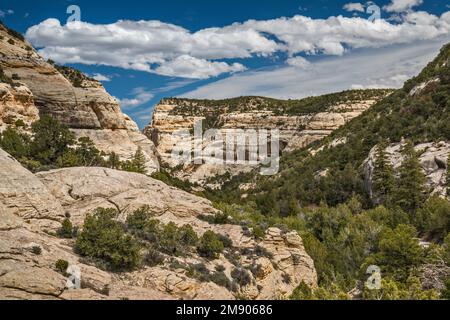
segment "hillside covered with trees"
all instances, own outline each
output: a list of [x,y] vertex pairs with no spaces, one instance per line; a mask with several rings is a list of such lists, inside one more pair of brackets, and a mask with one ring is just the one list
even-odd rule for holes
[[[244,223],[253,231],[259,233],[272,224],[298,230],[304,240],[308,252],[314,260],[319,276],[320,288],[312,291],[301,286],[291,298],[296,299],[321,299],[357,297],[375,299],[450,299],[450,202],[446,199],[431,195],[425,183],[426,178],[418,160],[420,154],[413,147],[419,143],[445,141],[450,141],[450,44],[443,47],[438,57],[433,61],[416,77],[406,82],[403,88],[394,92],[362,115],[313,146],[283,156],[280,174],[272,177],[262,177],[252,173],[236,177],[220,191],[207,191],[207,196],[239,223]],[[364,163],[374,146],[377,146],[374,180],[374,189],[380,196],[378,201],[374,201],[368,192],[364,174]],[[366,272],[369,265],[375,265],[381,268],[382,286],[380,290],[369,290],[363,285],[368,277]],[[398,169],[394,170],[384,151],[387,145],[402,143],[402,156],[404,160]],[[238,187],[243,183],[251,183],[253,189],[249,192]],[[450,179],[449,163],[447,164],[447,186]],[[332,141],[345,141],[336,145]]]

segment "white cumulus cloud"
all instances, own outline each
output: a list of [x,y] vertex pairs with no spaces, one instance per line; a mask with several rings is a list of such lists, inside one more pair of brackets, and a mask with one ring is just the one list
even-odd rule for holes
[[343,9],[349,12],[355,12],[353,11],[360,12],[365,12],[364,5],[360,3],[348,3],[344,5]]
[[[326,19],[315,19],[300,15],[267,20],[251,20],[218,28],[208,28],[193,32],[179,26],[158,21],[130,21],[120,20],[111,24],[95,24],[84,22],[73,22],[63,25],[56,19],[48,19],[28,29],[26,33],[27,40],[40,49],[41,54],[60,63],[80,63],[90,65],[105,65],[154,73],[167,76],[197,79],[203,79],[223,74],[240,72],[246,69],[242,63],[234,63],[227,59],[245,59],[257,56],[267,57],[279,53],[286,53],[290,59],[300,54],[313,55],[342,55],[347,51],[360,48],[376,48],[396,44],[406,44],[439,37],[450,33],[450,17],[448,12],[439,17],[425,12],[410,12],[405,15],[400,23],[393,24],[385,20],[370,21],[356,17],[330,17]],[[421,0],[402,2],[395,0],[389,5],[392,10],[402,7],[410,8]],[[296,60],[289,60],[288,65]]]
[[111,77],[98,73],[96,73],[92,75],[92,78],[98,81],[104,82],[108,82],[111,81]]
[[154,94],[148,91],[141,87],[140,87],[133,89],[132,95],[135,97],[131,98],[118,99],[120,104],[122,108],[126,109],[129,108],[133,108],[144,104],[150,101],[154,96]]
[[352,89],[379,88],[400,88],[405,81],[418,74],[430,61],[436,57],[442,45],[450,41],[450,36],[442,38],[404,45],[396,45],[387,48],[369,49],[360,49],[340,57],[321,58],[311,64],[309,68],[299,73],[296,67],[288,66],[258,71],[249,71],[206,85],[182,95],[185,97],[207,99],[222,99],[241,96],[266,96],[283,99],[292,98],[301,98]]
[[231,65],[224,62],[214,62],[203,59],[194,58],[188,55],[183,55],[173,60],[162,63],[159,67],[155,69],[155,72],[161,75],[170,76],[175,76],[187,78],[204,79],[217,76],[224,73],[233,73],[246,70],[246,68],[241,64],[235,63]]
[[301,69],[307,69],[311,67],[311,63],[306,60],[305,58],[301,57],[292,57],[287,60],[287,64],[294,67]]
[[404,12],[422,4],[424,0],[393,0],[388,4],[382,8],[388,12]]

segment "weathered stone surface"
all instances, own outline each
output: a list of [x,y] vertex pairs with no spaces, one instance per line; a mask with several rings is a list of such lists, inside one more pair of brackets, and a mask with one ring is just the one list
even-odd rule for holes
[[33,95],[29,89],[25,86],[11,87],[11,85],[4,83],[0,83],[0,131],[8,125],[12,125],[16,123],[17,120],[21,120],[28,125],[39,119],[39,112],[34,103]]
[[152,141],[140,132],[135,130],[113,130],[107,129],[101,130],[79,129],[72,129],[77,138],[82,137],[89,137],[95,144],[98,149],[107,153],[116,153],[119,157],[121,161],[131,160],[140,146],[145,156],[147,174],[150,174],[159,171],[159,163],[155,154],[156,150]]
[[[219,133],[224,137],[234,129],[247,129],[264,130],[278,129],[280,137],[280,146],[286,153],[305,147],[314,142],[322,139],[375,104],[378,100],[368,100],[345,104],[338,104],[329,108],[327,112],[301,116],[277,115],[272,111],[258,105],[258,99],[254,98],[253,105],[248,107],[251,111],[235,112],[225,112],[220,114],[217,120]],[[192,135],[194,124],[203,119],[215,107],[205,108],[203,115],[178,114],[177,110],[183,104],[183,112],[190,109],[197,111],[201,108],[201,102],[183,101],[174,101],[167,99],[155,107],[151,124],[144,129],[144,133],[154,142],[163,165],[176,169],[179,164],[172,156],[172,151],[181,147],[189,150],[192,146],[202,142],[195,141]],[[178,178],[205,185],[208,178],[228,173],[232,176],[253,169],[255,166],[245,165],[228,165],[208,163],[200,165],[188,164],[175,173]],[[212,145],[207,142],[203,142],[202,148],[204,150]],[[184,136],[179,134],[182,131],[186,132]],[[216,187],[209,183],[208,187]]]
[[69,168],[36,174],[61,203],[65,211],[70,212],[75,222],[83,222],[86,213],[94,208],[101,207],[105,203],[109,203],[109,207],[118,208],[122,214],[127,214],[140,207],[147,205],[155,216],[160,216],[164,214],[171,214],[177,217],[188,217],[211,213],[216,211],[208,200],[194,196],[190,194],[168,186],[159,181],[143,175],[102,168]]
[[[420,153],[420,161],[425,174],[427,178],[427,186],[431,189],[432,193],[445,197],[446,195],[446,185],[447,159],[450,153],[450,142],[443,142],[433,142],[420,144],[415,146],[415,150]],[[378,201],[378,196],[373,191],[373,184],[372,180],[374,172],[374,168],[376,157],[377,147],[374,146],[364,164],[365,175],[366,179],[366,185],[372,198],[376,201]],[[394,169],[397,170],[401,165],[404,159],[401,153],[403,143],[391,144],[386,150],[386,153]]]
[[[61,203],[65,211],[71,214],[72,223],[81,227],[86,214],[98,207],[116,208],[121,213],[120,217],[123,221],[130,212],[147,204],[154,217],[165,224],[173,222],[179,226],[190,224],[200,236],[209,229],[230,238],[236,249],[246,249],[248,254],[238,254],[241,258],[239,262],[241,268],[262,264],[263,275],[254,277],[254,284],[240,289],[239,293],[253,299],[262,299],[287,296],[303,281],[312,286],[316,285],[317,279],[313,261],[305,252],[301,238],[295,233],[283,234],[277,227],[268,230],[266,239],[259,243],[245,235],[241,227],[236,225],[211,225],[197,217],[201,214],[212,214],[216,212],[209,201],[170,187],[147,176],[101,168],[72,168],[40,173],[37,175],[41,180]],[[126,286],[156,289],[178,299],[231,299],[234,295],[225,288],[209,282],[201,282],[188,276],[186,270],[171,270],[170,262],[161,267],[148,268],[127,274],[121,280]],[[225,272],[231,280],[231,271],[237,267],[224,256],[215,262],[211,262],[195,255],[179,263],[204,264],[213,273],[217,262],[225,267]],[[97,291],[109,283],[108,277],[96,275],[91,277]],[[263,259],[254,253],[256,246],[264,247],[270,258]],[[111,290],[116,280],[112,279]]]
[[50,230],[54,230],[61,225],[59,223],[64,217],[64,213],[59,203],[39,179],[23,167],[7,153],[0,149],[0,203],[7,208],[13,213],[28,221],[32,221],[41,227]]
[[4,28],[0,26],[0,34],[3,38],[0,44],[0,64],[6,75],[10,77],[14,74],[18,76],[20,82],[26,85],[33,94],[35,103],[41,114],[50,114],[62,122],[73,128],[108,129],[126,129],[125,119],[116,100],[108,94],[100,83],[96,81],[84,81],[81,85],[76,87],[61,74],[57,71],[55,67],[42,59],[28,42],[15,38],[13,44],[7,42],[11,37]]

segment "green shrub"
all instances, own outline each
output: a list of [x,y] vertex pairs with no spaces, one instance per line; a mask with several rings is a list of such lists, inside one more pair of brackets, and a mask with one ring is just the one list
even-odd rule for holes
[[156,250],[151,248],[147,253],[145,256],[144,261],[144,262],[147,266],[154,267],[163,264],[165,260],[164,256],[159,252]]
[[39,161],[42,165],[48,165],[55,164],[59,158],[66,152],[69,151],[69,146],[74,145],[74,136],[69,129],[69,128],[51,117],[43,115],[45,116],[41,116],[40,120],[32,124],[32,131],[34,136],[30,146],[30,152],[35,160]]
[[73,238],[74,229],[71,221],[69,217],[67,217],[63,220],[61,228],[58,231],[58,236],[62,238],[69,239]]
[[205,234],[201,237],[198,249],[199,254],[203,256],[208,258],[215,259],[222,253],[224,249],[224,245],[220,238],[217,234],[209,230],[204,233]]
[[132,160],[122,163],[121,168],[121,169],[125,171],[143,174],[147,173],[145,156],[141,147],[138,147],[138,148]]
[[136,269],[140,264],[141,260],[141,256],[140,252],[141,248],[137,241],[130,235],[126,234],[124,225],[116,220],[118,214],[116,210],[98,208],[94,213],[87,216],[84,222],[84,227],[82,231],[78,236],[75,247],[76,252],[83,256],[91,258],[100,259],[107,263],[108,267],[114,271],[127,271]]
[[40,255],[42,252],[42,248],[39,246],[34,246],[31,248],[31,252],[36,255]]
[[13,39],[9,39],[7,42],[11,45],[15,45],[15,41]]
[[180,249],[180,246],[178,234],[178,229],[175,223],[171,222],[164,226],[161,231],[158,241],[159,247],[162,252],[171,255],[180,255],[183,253]]
[[28,136],[19,132],[15,128],[10,127],[3,131],[0,135],[0,147],[5,151],[18,160],[26,158],[30,155],[30,140]]
[[227,236],[220,234],[218,234],[218,237],[219,239],[222,243],[225,249],[226,248],[231,248],[233,247],[233,243],[231,239]]
[[189,247],[193,247],[197,246],[199,239],[196,232],[193,229],[191,225],[185,225],[178,229],[178,237],[180,242],[185,246]]
[[26,126],[25,122],[21,119],[17,119],[19,120],[16,120],[14,125],[17,127],[24,127]]
[[433,239],[439,242],[443,241],[444,239],[450,231],[450,202],[438,196],[433,196],[429,199],[428,199],[418,211],[416,224],[421,231],[425,233]]
[[260,240],[264,239],[265,235],[265,232],[263,228],[257,225],[258,226],[254,226],[252,231],[252,235],[255,239]]
[[69,263],[67,261],[60,259],[55,264],[55,269],[60,273],[64,275],[66,272],[69,266]]
[[252,278],[249,272],[246,270],[242,268],[234,268],[231,273],[231,277],[242,287],[244,287],[252,283]]
[[232,283],[231,281],[226,275],[223,271],[216,271],[210,275],[210,281],[220,286],[230,289],[232,289]]

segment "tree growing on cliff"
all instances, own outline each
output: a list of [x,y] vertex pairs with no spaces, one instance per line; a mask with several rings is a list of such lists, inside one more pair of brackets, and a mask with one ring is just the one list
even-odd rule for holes
[[386,150],[388,143],[385,139],[377,146],[376,159],[374,165],[373,185],[374,184],[373,190],[376,196],[379,197],[381,203],[389,203],[391,195],[395,185],[394,171],[386,152]]
[[44,165],[51,165],[56,163],[59,157],[69,150],[69,146],[73,145],[75,141],[74,136],[67,127],[51,117],[43,115],[40,120],[32,124],[33,140],[30,146],[30,152],[37,161]]
[[121,164],[121,169],[125,171],[138,173],[142,174],[146,174],[147,170],[145,164],[146,163],[145,156],[143,152],[141,147],[138,147],[138,148],[132,160],[130,161],[126,161]]
[[119,169],[120,167],[120,157],[114,152],[112,152],[109,156],[107,163],[108,167],[112,169]]
[[416,210],[425,202],[427,195],[427,191],[425,186],[426,178],[421,166],[418,155],[414,148],[413,144],[409,142],[403,149],[402,152],[404,159],[400,169],[399,179],[397,181],[395,196],[395,203],[414,216]]

